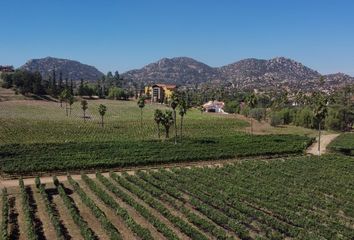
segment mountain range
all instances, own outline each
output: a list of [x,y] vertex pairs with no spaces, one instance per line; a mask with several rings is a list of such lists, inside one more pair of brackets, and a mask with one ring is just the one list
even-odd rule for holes
[[161,82],[170,84],[185,85],[193,85],[206,83],[215,84],[221,84],[225,86],[232,86],[241,89],[261,89],[285,87],[296,89],[308,90],[318,85],[319,80],[322,76],[325,79],[323,87],[327,89],[354,83],[354,78],[348,75],[341,73],[322,75],[318,72],[296,61],[283,57],[279,57],[268,60],[250,58],[242,60],[220,67],[212,67],[191,58],[183,57],[178,57],[174,58],[164,58],[154,63],[149,64],[142,68],[129,71],[123,74],[123,78],[147,84]]
[[[177,57],[173,58],[164,58],[156,62],[148,64],[140,69],[131,70],[124,73],[122,75],[126,82],[134,82],[138,84],[145,84],[163,83],[190,86],[197,86],[203,84],[219,85],[229,87],[235,87],[239,89],[263,89],[285,87],[293,89],[297,89],[308,90],[318,86],[319,80],[322,76],[325,79],[323,87],[327,89],[336,88],[348,84],[354,84],[354,78],[348,75],[341,73],[322,75],[318,72],[294,60],[282,57],[279,57],[267,60],[251,58],[242,60],[220,67],[212,67],[189,57]],[[43,77],[48,77],[54,69],[58,72],[62,72],[64,78],[75,80],[93,81],[101,78],[104,75],[94,67],[70,60],[47,57],[48,58],[36,59],[31,60],[19,68],[31,71],[39,71]]]

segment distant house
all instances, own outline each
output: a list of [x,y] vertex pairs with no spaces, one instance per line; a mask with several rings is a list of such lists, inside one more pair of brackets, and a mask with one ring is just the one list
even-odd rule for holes
[[210,101],[204,104],[203,107],[204,111],[207,112],[224,113],[225,113],[223,109],[225,104],[224,103],[224,102],[213,100],[215,101]]
[[163,103],[170,100],[171,97],[173,92],[177,89],[176,85],[158,84],[156,84],[151,86],[145,87],[145,95],[150,96],[152,102],[158,102]]
[[0,72],[14,72],[14,67],[12,66],[7,66],[9,65],[4,66],[0,65]]

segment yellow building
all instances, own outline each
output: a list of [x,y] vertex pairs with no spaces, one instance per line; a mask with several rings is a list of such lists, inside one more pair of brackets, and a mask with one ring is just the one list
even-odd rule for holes
[[171,97],[173,92],[177,89],[176,85],[157,84],[154,85],[145,87],[145,95],[150,96],[152,102],[158,102],[163,103],[170,100]]

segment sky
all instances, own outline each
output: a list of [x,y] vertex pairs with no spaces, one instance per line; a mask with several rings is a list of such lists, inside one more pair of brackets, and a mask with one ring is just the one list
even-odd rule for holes
[[50,56],[75,60],[95,66],[103,72],[116,71],[123,72],[140,67],[165,57],[189,56],[214,67],[225,65],[246,58],[255,58],[268,59],[281,56],[293,59],[324,74],[328,73],[343,72],[354,76],[354,0],[178,0],[47,0],[0,0],[0,20],[1,24],[0,39],[0,64],[18,67],[30,59]]

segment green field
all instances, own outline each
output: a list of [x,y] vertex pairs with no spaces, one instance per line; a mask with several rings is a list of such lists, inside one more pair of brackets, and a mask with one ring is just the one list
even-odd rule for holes
[[[0,157],[1,172],[9,174],[34,174],[35,172],[76,170],[81,169],[105,169],[115,167],[127,167],[177,162],[220,159],[250,156],[263,156],[302,153],[311,141],[310,138],[293,135],[261,135],[253,136],[246,134],[244,129],[250,125],[246,122],[238,119],[233,115],[203,114],[192,108],[187,114],[184,121],[183,138],[178,138],[178,145],[173,143],[174,127],[171,128],[171,140],[165,140],[163,131],[161,131],[162,139],[158,140],[157,127],[153,120],[153,113],[156,108],[167,109],[164,105],[156,104],[147,104],[143,111],[143,124],[141,128],[140,111],[135,101],[89,100],[88,120],[84,123],[83,114],[79,102],[74,103],[71,116],[66,116],[65,109],[55,102],[25,100],[27,101],[14,101],[0,102]],[[97,109],[100,104],[104,104],[109,108],[105,117],[105,126],[101,128],[99,115]]]
[[64,171],[80,169],[105,169],[117,167],[128,167],[203,160],[209,160],[251,156],[261,156],[295,154],[301,154],[311,141],[310,138],[293,135],[267,135],[253,136],[242,134],[233,136],[208,138],[189,138],[184,140],[176,145],[171,141],[167,141],[161,142],[156,140],[144,141],[128,141],[96,142],[64,143],[28,144],[9,144],[0,146],[0,154],[1,158],[0,165],[3,172],[11,174],[32,174],[38,171],[44,172],[49,171]]
[[[14,101],[0,102],[0,144],[23,143],[48,143],[113,141],[128,139],[128,140],[157,139],[157,127],[153,120],[153,113],[155,109],[167,109],[164,105],[156,104],[147,104],[143,110],[143,128],[140,127],[140,110],[135,101],[90,100],[88,104],[89,108],[86,114],[91,118],[84,122],[83,119],[83,113],[79,102],[74,103],[71,116],[66,117],[65,108],[60,108],[59,103],[43,101]],[[185,129],[185,135],[190,137],[231,136],[236,134],[249,124],[232,116],[206,114],[202,114],[198,111],[192,108],[187,114],[184,121]],[[100,104],[106,105],[108,109],[105,118],[105,127],[101,129],[98,108]],[[174,132],[172,126],[170,135],[173,136]],[[160,133],[163,135],[162,128]]]
[[343,153],[347,155],[349,155],[354,156],[354,133],[346,133],[342,134],[338,137],[332,142],[330,143],[329,148],[333,151]]

